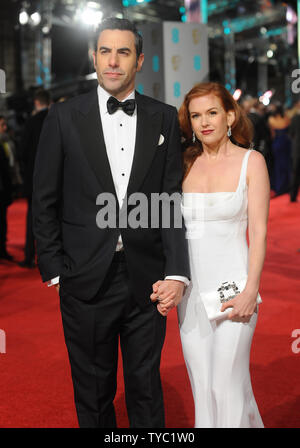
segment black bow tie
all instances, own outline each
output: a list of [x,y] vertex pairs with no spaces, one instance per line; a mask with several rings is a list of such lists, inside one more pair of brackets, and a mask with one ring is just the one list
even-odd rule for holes
[[127,114],[132,116],[134,112],[136,103],[134,99],[128,100],[124,102],[120,102],[115,98],[111,96],[108,100],[107,103],[107,109],[109,114],[111,114],[115,113],[117,109],[121,108]]

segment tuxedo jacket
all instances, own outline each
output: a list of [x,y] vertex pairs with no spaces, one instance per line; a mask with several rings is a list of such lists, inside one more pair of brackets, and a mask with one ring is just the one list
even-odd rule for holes
[[[59,275],[61,287],[72,296],[84,301],[91,300],[97,293],[104,279],[112,260],[120,233],[122,238],[132,293],[142,308],[150,302],[149,296],[152,292],[152,284],[168,275],[190,276],[187,245],[184,225],[180,228],[175,228],[172,218],[170,228],[163,228],[160,223],[159,228],[99,228],[96,223],[96,218],[101,206],[96,204],[97,196],[101,193],[111,193],[117,199],[105,145],[98,102],[97,89],[74,98],[66,102],[52,105],[43,126],[39,143],[35,165],[33,188],[33,216],[34,230],[37,246],[38,263],[43,281],[47,281]],[[137,192],[145,194],[150,199],[152,193],[172,193],[181,192],[182,168],[182,156],[176,108],[170,106],[136,92],[137,114],[136,142],[132,167],[127,192],[127,196]],[[159,145],[159,141],[163,135],[164,142]],[[132,209],[128,206],[128,215]]]

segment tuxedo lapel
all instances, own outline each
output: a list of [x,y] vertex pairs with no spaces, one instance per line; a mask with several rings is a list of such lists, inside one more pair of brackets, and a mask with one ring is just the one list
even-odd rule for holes
[[160,135],[162,116],[162,112],[153,111],[149,111],[142,95],[136,93],[137,113],[137,125],[135,149],[132,167],[127,190],[127,196],[137,191],[140,187],[149,169],[156,152]]
[[115,189],[111,172],[109,161],[107,156],[103,132],[99,108],[98,98],[96,90],[93,90],[85,99],[76,111],[75,120],[79,133],[81,146],[91,168],[95,174],[100,184],[105,192],[110,192],[116,195]]

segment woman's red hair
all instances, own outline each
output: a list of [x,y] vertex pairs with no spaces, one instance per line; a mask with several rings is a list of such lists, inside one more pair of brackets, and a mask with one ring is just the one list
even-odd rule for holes
[[233,110],[235,114],[235,120],[231,127],[231,138],[235,144],[244,147],[249,148],[253,137],[252,125],[245,113],[225,87],[218,83],[211,82],[210,82],[196,84],[186,95],[184,101],[179,110],[179,123],[185,142],[186,149],[184,153],[184,178],[187,175],[196,159],[203,151],[201,143],[196,139],[195,143],[192,142],[192,130],[189,111],[189,105],[192,99],[212,94],[219,98],[223,107],[226,112]]

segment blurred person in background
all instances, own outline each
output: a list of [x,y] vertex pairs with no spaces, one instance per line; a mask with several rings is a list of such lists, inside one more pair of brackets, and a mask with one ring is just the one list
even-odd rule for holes
[[266,107],[262,102],[258,101],[257,106],[257,110],[260,115],[264,118],[265,121],[266,119]]
[[22,184],[22,178],[20,172],[20,166],[17,155],[16,146],[14,141],[10,135],[8,128],[7,121],[4,116],[0,116],[0,143],[3,147],[9,162],[9,168],[11,180],[12,188],[12,193],[17,192]]
[[0,258],[5,260],[12,261],[12,256],[8,253],[6,248],[7,236],[7,207],[11,204],[12,200],[12,187],[10,171],[9,160],[6,152],[3,145],[0,142]]
[[265,116],[267,120],[267,122],[272,113],[274,113],[276,109],[276,105],[274,103],[270,103],[269,105],[265,107]]
[[290,194],[290,202],[297,202],[297,196],[300,183],[300,100],[295,105],[295,112],[292,119],[289,132],[292,140],[292,174]]
[[19,266],[27,268],[35,268],[35,245],[32,224],[32,201],[33,179],[34,163],[40,135],[44,121],[48,113],[50,102],[50,95],[48,91],[40,89],[34,94],[34,108],[33,115],[28,120],[25,126],[23,134],[21,138],[20,147],[20,154],[22,159],[24,182],[24,194],[27,199],[28,203],[26,225],[26,236],[24,260],[19,263]]
[[286,193],[290,190],[291,170],[291,140],[289,136],[289,132],[290,120],[285,113],[283,106],[279,103],[276,103],[268,119],[268,123],[270,128],[272,140],[273,168],[271,178],[271,188],[275,191],[276,195],[280,195]]
[[259,106],[259,102],[256,98],[250,97],[246,97],[241,103],[242,108],[243,108],[251,122],[253,126],[253,148],[258,151],[262,153],[265,158],[269,174],[269,176],[271,175],[272,165],[271,137],[271,133],[261,109]]

